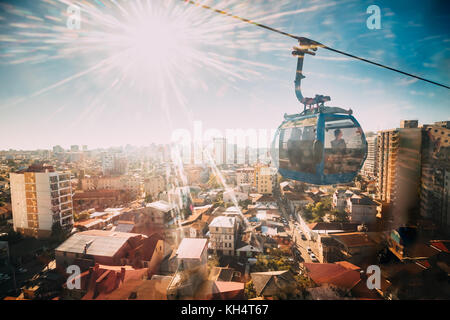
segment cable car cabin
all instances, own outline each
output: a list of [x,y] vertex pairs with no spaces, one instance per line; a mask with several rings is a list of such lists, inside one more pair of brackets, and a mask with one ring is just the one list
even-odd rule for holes
[[[364,133],[356,119],[351,114],[339,114],[332,111],[329,113],[320,111],[312,114],[285,115],[285,120],[279,127],[272,146],[275,152],[274,159],[281,175],[287,178],[317,185],[327,185],[351,182],[360,170],[365,160],[367,153],[367,144]],[[323,109],[335,109],[344,110],[339,108],[328,108]]]

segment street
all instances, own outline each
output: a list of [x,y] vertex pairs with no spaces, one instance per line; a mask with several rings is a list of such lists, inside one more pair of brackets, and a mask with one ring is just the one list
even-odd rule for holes
[[294,219],[285,206],[281,201],[278,201],[278,206],[283,216],[287,219],[291,233],[289,234],[291,235],[296,247],[300,251],[303,262],[312,263],[313,261],[308,253],[307,248],[309,247],[317,258],[320,260],[319,252],[317,242],[309,240],[308,239],[304,240],[300,237],[302,233],[300,229],[295,226],[299,224]]

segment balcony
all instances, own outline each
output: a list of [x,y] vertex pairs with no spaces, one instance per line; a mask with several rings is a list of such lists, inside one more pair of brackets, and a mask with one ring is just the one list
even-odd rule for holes
[[63,182],[59,184],[59,189],[64,189],[70,187],[70,183],[68,182]]
[[61,214],[61,218],[63,219],[70,216],[70,217],[73,216],[72,211],[70,210],[68,211],[62,212]]

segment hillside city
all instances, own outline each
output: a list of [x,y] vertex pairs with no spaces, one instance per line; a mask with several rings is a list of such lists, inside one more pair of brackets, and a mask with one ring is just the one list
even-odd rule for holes
[[[0,150],[0,300],[164,300],[185,299],[212,300],[277,300],[372,299],[377,300],[450,299],[449,274],[450,270],[450,120],[423,125],[416,120],[403,120],[398,127],[366,134],[368,146],[367,157],[355,180],[347,184],[319,186],[283,178],[273,165],[268,150],[246,147],[242,156],[237,156],[237,148],[224,138],[215,138],[211,146],[211,158],[181,154],[174,144],[92,149],[85,145],[55,146],[50,150]],[[370,266],[379,267],[380,275],[375,287],[369,287]]]

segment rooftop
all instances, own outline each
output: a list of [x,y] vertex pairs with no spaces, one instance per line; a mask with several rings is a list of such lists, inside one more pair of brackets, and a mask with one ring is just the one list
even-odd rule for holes
[[369,238],[368,234],[363,232],[351,232],[353,233],[348,233],[330,234],[330,236],[347,247],[373,246],[375,245],[375,242],[370,239]]
[[174,208],[174,205],[173,205],[168,202],[163,200],[158,200],[160,201],[153,202],[146,205],[148,207],[153,208],[160,211],[164,212],[168,212]]
[[145,237],[145,236],[132,233],[118,232],[95,230],[89,230],[91,231],[80,232],[73,235],[58,247],[54,250],[74,253],[84,253],[86,247],[86,254],[91,255],[112,257],[121,249],[130,238],[137,237]]
[[181,242],[178,248],[177,253],[177,257],[181,259],[200,259],[203,252],[206,247],[207,239],[191,238],[184,238]]
[[234,217],[229,217],[221,216],[214,218],[213,221],[212,221],[209,226],[212,227],[231,228],[232,228],[235,226],[236,220]]

